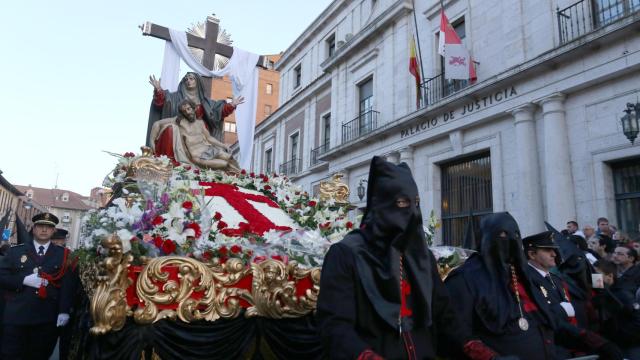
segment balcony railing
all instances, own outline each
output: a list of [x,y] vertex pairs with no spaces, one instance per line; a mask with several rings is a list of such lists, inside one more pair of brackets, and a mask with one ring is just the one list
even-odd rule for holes
[[566,8],[561,10],[557,10],[558,25],[560,38],[560,43],[564,44],[618,20],[640,10],[640,1],[636,0],[581,0]]
[[438,102],[442,99],[463,89],[470,85],[470,82],[466,80],[455,80],[445,79],[444,72],[436,76],[425,81],[422,85],[424,106],[429,106]]
[[329,144],[328,142],[316,148],[311,150],[311,166],[313,166],[319,163],[318,157],[323,154],[327,152],[329,149]]
[[297,159],[295,158],[291,160],[284,163],[280,165],[279,169],[281,174],[286,175],[293,175],[298,173],[301,172],[302,168],[302,159]]
[[379,112],[374,110],[369,110],[364,112],[359,115],[354,119],[342,125],[342,142],[343,144],[354,140],[369,133],[378,128],[378,118]]

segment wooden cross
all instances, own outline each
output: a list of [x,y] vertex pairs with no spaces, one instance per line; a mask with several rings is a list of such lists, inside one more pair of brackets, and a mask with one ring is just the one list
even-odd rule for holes
[[[189,46],[201,49],[204,51],[202,63],[208,70],[213,70],[215,61],[216,54],[229,58],[233,55],[233,47],[223,44],[217,42],[220,20],[212,16],[208,16],[205,31],[205,37],[203,38],[187,33],[187,40]],[[159,38],[167,41],[171,41],[168,28],[148,22],[140,26],[143,35]],[[206,94],[211,94],[211,78],[207,77],[203,77]],[[265,60],[265,56],[260,56],[256,65],[261,67],[266,68]]]

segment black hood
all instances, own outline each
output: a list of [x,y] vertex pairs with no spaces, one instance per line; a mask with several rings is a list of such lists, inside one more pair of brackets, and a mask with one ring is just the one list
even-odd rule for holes
[[[349,242],[348,245],[354,248],[360,280],[367,295],[379,316],[391,326],[396,327],[401,302],[400,295],[400,255],[404,260],[404,268],[411,283],[414,302],[413,307],[416,321],[418,326],[429,326],[431,322],[431,296],[433,288],[430,260],[422,224],[422,218],[418,202],[418,189],[407,164],[395,165],[376,156],[372,159],[370,168],[367,195],[367,206],[364,213],[361,229],[353,232],[362,236],[363,242]],[[401,208],[396,205],[396,201],[401,198],[407,198],[410,206]]]
[[[402,252],[408,247],[417,246],[424,249],[425,240],[422,228],[422,217],[418,201],[418,190],[409,167],[404,163],[396,165],[386,161],[377,156],[372,159],[370,168],[367,193],[367,206],[363,215],[363,222],[367,232],[373,235],[372,239],[377,247],[385,249],[389,246],[393,246]],[[396,205],[396,201],[401,198],[409,199],[409,206],[401,209]]]
[[463,276],[467,285],[473,294],[475,311],[479,319],[490,332],[497,334],[503,333],[508,326],[520,316],[518,312],[514,312],[511,279],[511,266],[513,265],[528,294],[538,307],[545,322],[549,324],[553,322],[546,303],[539,291],[535,291],[529,277],[523,249],[520,231],[516,221],[508,212],[485,215],[480,224],[481,237],[479,251],[471,256],[461,267],[453,271],[446,280],[450,281],[458,276]]
[[480,253],[485,264],[490,271],[505,271],[509,274],[509,266],[513,264],[516,268],[524,273],[526,262],[524,255],[520,231],[517,223],[513,217],[507,212],[490,214],[483,218],[480,225],[482,234],[480,249]]

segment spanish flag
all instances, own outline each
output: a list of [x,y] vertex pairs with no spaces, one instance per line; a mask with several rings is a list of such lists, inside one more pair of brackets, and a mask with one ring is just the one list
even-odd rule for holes
[[420,108],[421,98],[422,100],[421,78],[417,55],[416,52],[416,45],[415,38],[412,36],[410,46],[409,71],[415,78],[416,86],[416,104],[417,108]]

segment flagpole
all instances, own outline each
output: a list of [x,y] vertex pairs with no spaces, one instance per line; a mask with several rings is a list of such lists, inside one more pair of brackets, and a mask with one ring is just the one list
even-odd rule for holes
[[419,33],[417,23],[417,18],[416,13],[415,4],[414,0],[412,0],[413,12],[414,21],[416,36],[417,47],[419,59],[421,75],[420,73],[421,82],[420,85],[420,90],[422,94],[423,103],[425,103],[426,99],[424,91],[424,81],[425,75],[423,67],[423,59],[421,54],[421,50],[419,37]]

